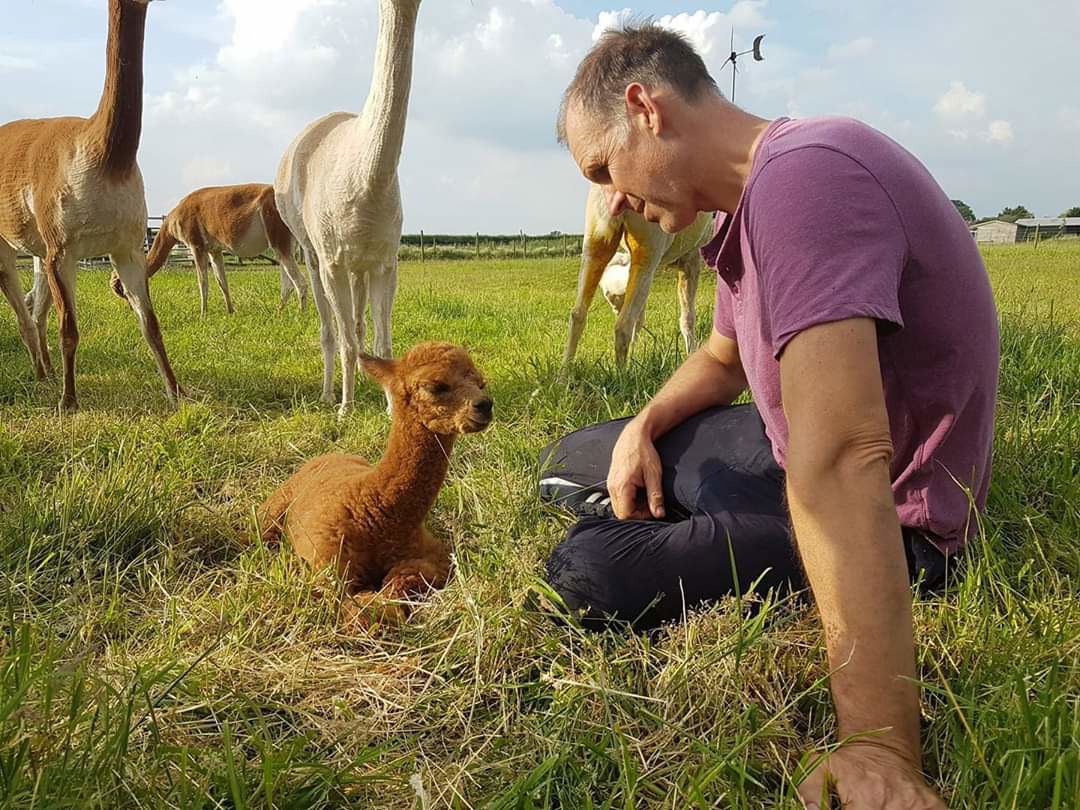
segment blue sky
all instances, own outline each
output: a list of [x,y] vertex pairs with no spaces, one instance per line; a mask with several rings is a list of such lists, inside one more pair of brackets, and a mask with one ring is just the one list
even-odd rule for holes
[[[553,120],[561,91],[599,28],[625,13],[652,14],[691,36],[715,72],[723,62],[732,25],[742,48],[758,33],[765,33],[765,63],[746,62],[736,101],[761,116],[853,115],[887,132],[923,160],[951,197],[963,198],[982,216],[1021,202],[1043,216],[1080,204],[1080,97],[1075,84],[1075,43],[1080,40],[1080,4],[1072,0],[1036,0],[1021,6],[984,0],[885,2],[881,0],[742,0],[707,6],[693,2],[608,3],[591,0],[425,0],[421,8],[410,113],[401,170],[407,230],[435,232],[579,230],[585,187],[568,157],[553,141]],[[285,146],[308,121],[328,111],[361,108],[369,85],[378,12],[376,0],[172,0],[151,4],[148,24],[144,134],[140,156],[151,212],[165,212],[184,194],[201,185],[271,180]],[[102,84],[106,0],[5,0],[5,24],[0,30],[0,121],[29,116],[88,114],[95,108]],[[719,85],[730,87],[726,70]]]

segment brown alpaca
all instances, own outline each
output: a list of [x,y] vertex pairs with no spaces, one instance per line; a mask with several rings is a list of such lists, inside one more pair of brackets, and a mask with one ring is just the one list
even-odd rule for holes
[[[15,121],[0,128],[0,271],[5,293],[15,310],[39,377],[49,369],[45,338],[49,302],[55,298],[64,364],[62,410],[76,410],[75,355],[79,337],[75,308],[75,278],[78,259],[108,254],[130,296],[145,340],[151,347],[171,401],[179,392],[148,293],[143,252],[146,212],[143,182],[136,160],[141,131],[143,76],[143,43],[148,0],[109,0],[109,28],[105,87],[97,111],[88,119],[74,117]],[[32,299],[36,336],[26,335],[25,306],[11,290],[17,249],[44,258],[44,283]]]
[[259,508],[260,533],[266,542],[276,542],[284,531],[297,554],[315,568],[335,565],[346,586],[341,618],[347,627],[364,628],[375,622],[399,623],[407,617],[406,607],[392,600],[405,600],[445,585],[450,571],[449,553],[443,542],[430,534],[424,523],[444,480],[456,435],[484,430],[492,419],[492,400],[485,391],[485,381],[465,350],[451,343],[421,343],[397,361],[361,355],[364,370],[385,388],[392,400],[392,426],[387,449],[381,461],[374,466],[358,456],[331,454],[308,461]]
[[[223,250],[242,258],[252,258],[271,248],[281,267],[281,306],[295,287],[303,310],[307,299],[307,285],[293,257],[294,239],[277,211],[273,187],[267,183],[201,188],[189,194],[166,216],[147,257],[147,278],[152,277],[165,264],[172,249],[178,241],[187,245],[192,253],[198,277],[202,315],[207,313],[208,283],[208,264],[212,265],[215,276],[224,296],[228,313],[234,312],[225,272]],[[112,284],[114,292],[124,298],[123,287],[114,273]]]

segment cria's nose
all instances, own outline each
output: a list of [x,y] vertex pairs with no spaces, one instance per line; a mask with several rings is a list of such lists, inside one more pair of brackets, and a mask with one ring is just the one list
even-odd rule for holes
[[493,400],[490,398],[485,398],[476,402],[474,407],[475,407],[477,411],[486,416],[491,417],[493,406]]

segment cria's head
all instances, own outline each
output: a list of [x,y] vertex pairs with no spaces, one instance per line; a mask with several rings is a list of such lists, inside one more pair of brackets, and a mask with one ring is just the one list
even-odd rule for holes
[[391,394],[395,414],[401,409],[409,411],[429,430],[443,435],[477,432],[486,428],[492,420],[493,401],[486,389],[486,381],[464,348],[445,342],[420,343],[400,358],[388,360],[363,355],[361,359],[366,372]]

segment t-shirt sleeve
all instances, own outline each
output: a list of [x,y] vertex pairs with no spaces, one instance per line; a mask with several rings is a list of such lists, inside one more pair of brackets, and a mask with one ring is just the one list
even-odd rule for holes
[[714,329],[720,334],[733,340],[736,338],[733,309],[733,300],[731,290],[725,281],[718,277],[716,283],[716,291],[713,321]]
[[892,200],[872,173],[852,157],[827,147],[804,147],[772,158],[756,176],[750,195],[748,227],[754,257],[762,283],[765,311],[769,321],[774,357],[779,358],[788,342],[799,332],[819,324],[859,317],[871,317],[891,330],[903,326],[899,303],[899,285],[907,254],[907,237]]

